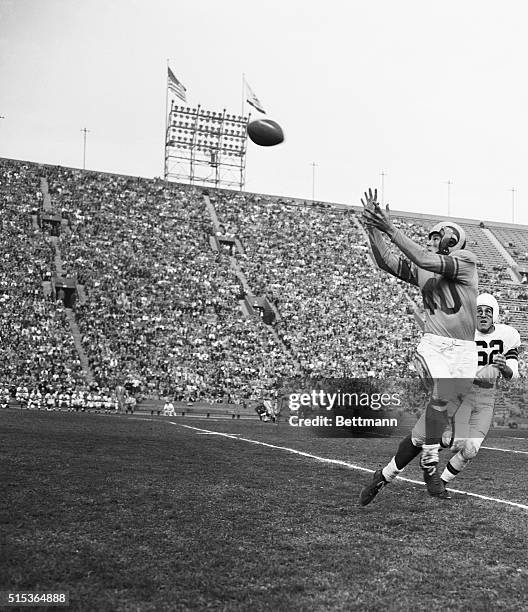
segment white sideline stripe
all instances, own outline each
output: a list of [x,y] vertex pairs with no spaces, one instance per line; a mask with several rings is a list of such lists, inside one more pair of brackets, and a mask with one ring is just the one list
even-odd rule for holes
[[[204,433],[212,434],[267,447],[286,451],[301,456],[314,459],[320,462],[343,466],[352,469],[372,473],[376,470],[363,467],[341,460],[326,458],[290,448],[240,437],[236,435],[202,429],[180,423],[168,421],[168,423]],[[511,506],[525,510],[528,510],[528,505],[492,497],[460,490],[448,488],[448,491],[488,501]],[[423,482],[404,477],[398,476],[397,480],[425,486]],[[151,419],[142,419],[145,420],[153,420]]]
[[[234,421],[231,417],[227,416],[209,417],[198,415],[188,415],[184,418],[187,420],[205,420],[208,422],[217,422]],[[253,416],[246,416],[242,415],[237,421],[246,420],[255,420]],[[129,419],[140,420],[143,418],[139,417],[130,416]],[[160,417],[171,416],[172,418],[179,415],[159,415]],[[150,420],[152,419],[142,419],[144,420]],[[100,413],[92,413],[94,414],[98,414]]]
[[528,451],[524,451],[505,449],[493,447],[481,446],[482,449],[499,451],[502,452],[520,454],[527,454],[528,456]]
[[[215,432],[203,431],[199,431],[198,430],[197,435],[216,435]],[[242,434],[235,433],[233,434],[225,434],[228,435],[231,437],[238,437]]]
[[[314,458],[319,460],[351,467],[353,469],[363,470],[373,473],[374,470],[353,465],[346,462],[341,462],[338,460],[327,459],[319,457],[284,447],[275,446],[265,443],[243,438],[238,439],[257,444],[265,445],[274,448],[282,449],[309,457]],[[177,425],[195,430],[202,435],[216,435],[230,437],[238,437],[242,434],[229,434],[205,430],[199,430],[199,428],[194,427],[180,423],[169,422],[170,424]],[[494,447],[480,446],[481,449],[491,450],[509,453],[520,454],[528,454],[528,451],[505,449]],[[421,481],[417,481],[403,477],[398,477],[399,479],[418,484],[423,485],[425,484]],[[146,420],[151,421],[152,419],[136,417],[130,417],[139,420]],[[460,492],[453,489],[448,490],[455,492]],[[468,495],[476,495],[478,494],[466,493]],[[504,503],[510,503],[505,501],[504,501]]]

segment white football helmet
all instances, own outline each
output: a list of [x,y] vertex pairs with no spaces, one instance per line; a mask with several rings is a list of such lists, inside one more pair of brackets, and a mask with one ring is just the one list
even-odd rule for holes
[[464,230],[456,223],[449,221],[441,221],[432,227],[429,233],[429,238],[435,233],[439,234],[441,237],[438,253],[446,255],[465,247],[466,243],[466,235]]
[[499,316],[499,305],[495,297],[488,293],[481,293],[477,298],[477,306],[487,306],[492,308],[493,312],[493,321],[494,325],[497,321]]

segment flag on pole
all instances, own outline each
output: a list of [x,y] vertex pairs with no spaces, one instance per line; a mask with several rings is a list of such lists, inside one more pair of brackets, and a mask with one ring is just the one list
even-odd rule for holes
[[266,115],[266,112],[263,107],[260,101],[255,94],[247,82],[244,77],[244,81],[246,89],[246,94],[247,96],[246,101],[252,106],[260,112]]
[[187,103],[186,96],[186,89],[182,83],[177,79],[169,67],[168,68],[168,82],[167,84],[168,90],[185,103]]

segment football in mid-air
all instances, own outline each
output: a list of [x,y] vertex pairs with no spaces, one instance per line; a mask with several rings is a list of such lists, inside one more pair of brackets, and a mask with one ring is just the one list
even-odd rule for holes
[[251,140],[257,145],[266,147],[276,145],[282,143],[284,139],[284,134],[282,128],[278,123],[270,119],[259,119],[251,122],[247,125],[247,132]]

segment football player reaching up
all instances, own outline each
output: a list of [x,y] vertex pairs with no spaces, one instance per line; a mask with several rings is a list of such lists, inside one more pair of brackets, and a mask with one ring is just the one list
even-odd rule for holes
[[[445,432],[450,434],[444,446],[448,447],[455,453],[448,463],[441,476],[444,485],[454,479],[476,455],[489,430],[493,415],[496,380],[500,377],[509,379],[518,377],[518,348],[520,344],[520,335],[516,329],[508,325],[498,323],[499,305],[492,295],[485,293],[477,297],[477,329],[475,335],[476,347],[479,367],[471,388],[454,416],[452,430],[449,426]],[[408,465],[402,461],[396,463],[397,455],[381,470],[383,479],[381,484],[373,481],[363,488],[360,495],[361,506],[370,503],[385,484],[392,481]],[[400,447],[411,444],[419,449],[423,444],[425,439],[425,417],[423,413],[409,436],[402,441]],[[441,497],[450,497],[447,493]]]
[[[394,226],[387,211],[382,211],[377,200],[377,191],[370,190],[365,196],[363,217],[375,261],[380,268],[404,281],[420,288],[426,313],[424,334],[417,348],[417,363],[423,375],[432,381],[432,392],[424,414],[425,437],[423,446],[413,445],[410,435],[402,441],[389,469],[377,470],[371,485],[374,494],[417,455],[422,452],[420,463],[429,495],[439,497],[446,496],[445,486],[438,472],[438,453],[443,434],[449,422],[447,413],[454,415],[472,384],[477,370],[477,356],[474,345],[476,301],[478,291],[477,258],[473,253],[464,250],[466,241],[464,230],[452,221],[439,222],[430,229],[425,249]],[[401,253],[394,253],[391,247],[383,238],[385,233]],[[361,503],[369,503],[368,494]]]

